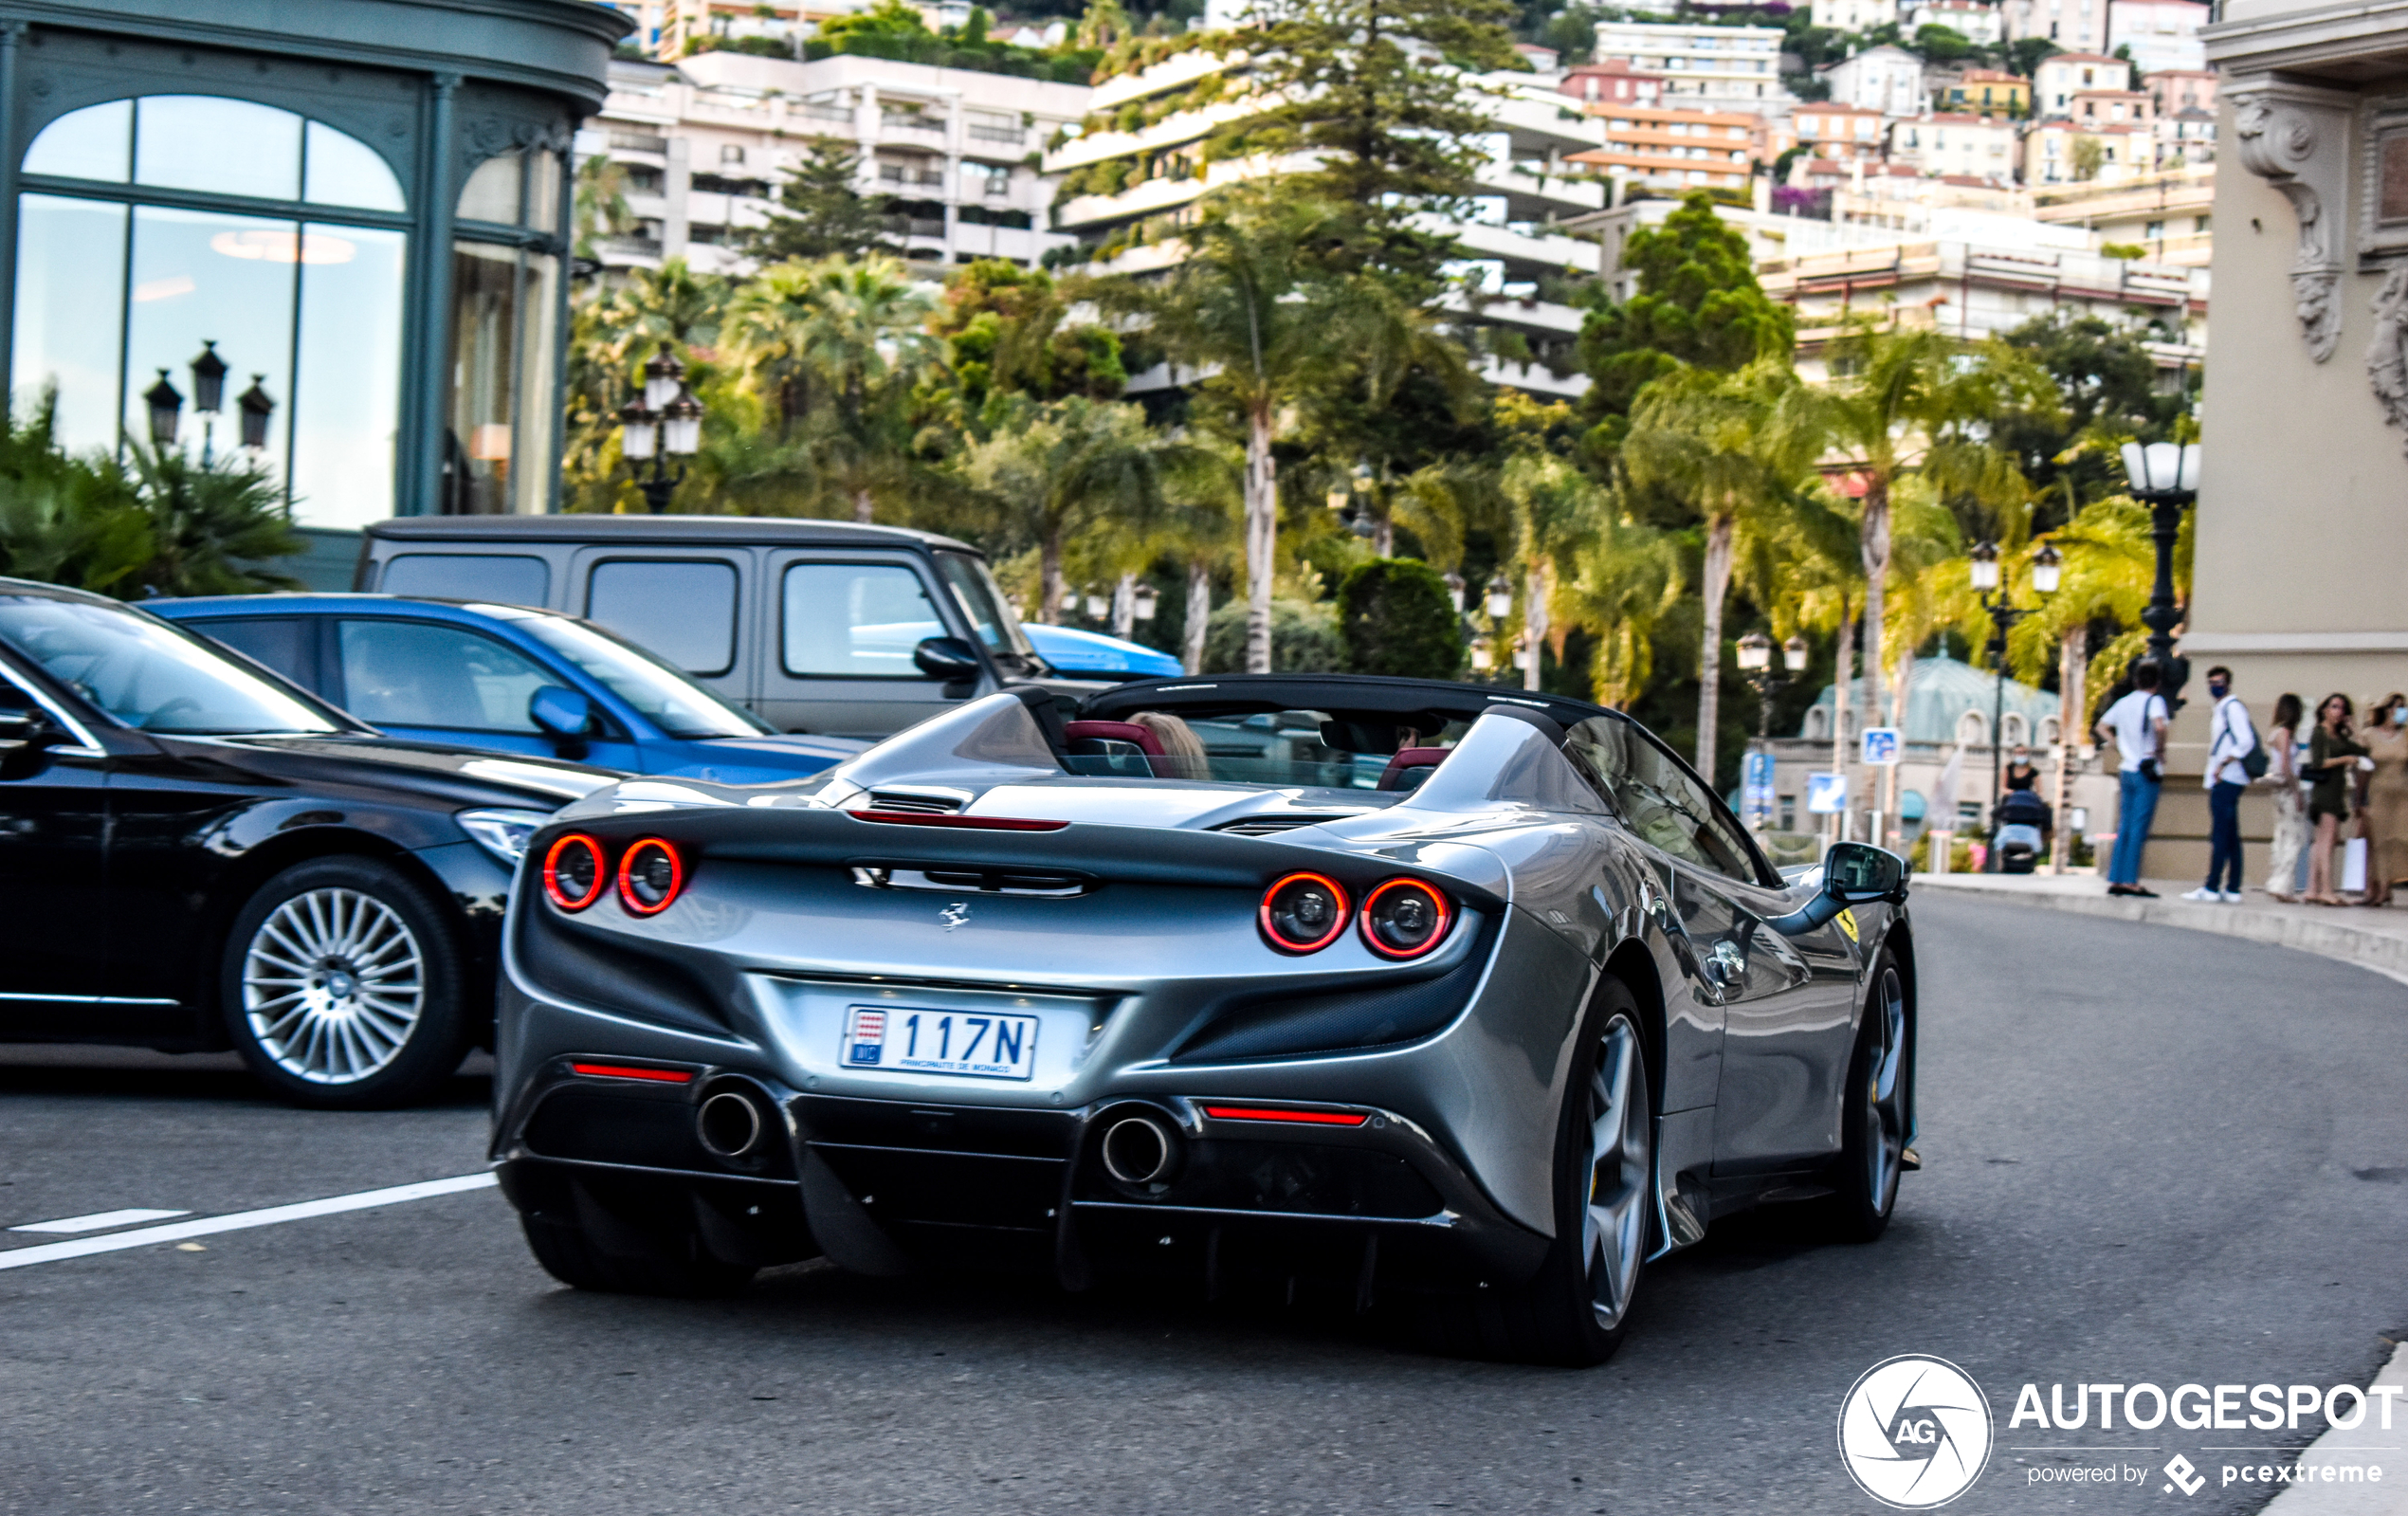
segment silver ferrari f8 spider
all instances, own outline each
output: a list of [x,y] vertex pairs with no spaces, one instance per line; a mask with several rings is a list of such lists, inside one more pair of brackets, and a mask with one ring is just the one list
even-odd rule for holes
[[977,699],[807,780],[749,788],[631,778],[565,810],[532,841],[507,922],[493,1154],[536,1257],[561,1281],[590,1288],[691,1294],[737,1288],[760,1268],[816,1256],[868,1274],[970,1266],[1039,1271],[1074,1289],[1115,1272],[1181,1278],[1208,1295],[1261,1282],[1325,1281],[1361,1306],[1402,1301],[1447,1351],[1584,1365],[1614,1351],[1653,1259],[1699,1241],[1715,1218],[1769,1202],[1797,1203],[1826,1233],[1870,1240],[1884,1229],[1913,1155],[1916,977],[1902,859],[1864,845],[1836,844],[1812,874],[1785,881],[1706,783],[1627,716],[1569,699],[1418,680],[1271,674],[1118,685],[1067,713],[1043,692]]

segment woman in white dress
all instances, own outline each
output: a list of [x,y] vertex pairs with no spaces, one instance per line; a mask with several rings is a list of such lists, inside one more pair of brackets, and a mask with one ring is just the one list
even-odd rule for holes
[[2265,781],[2272,790],[2274,819],[2266,893],[2283,903],[2295,903],[2298,862],[2309,840],[2310,831],[2298,763],[2298,735],[2304,709],[2300,697],[2286,692],[2275,703],[2273,728],[2266,738],[2269,766]]

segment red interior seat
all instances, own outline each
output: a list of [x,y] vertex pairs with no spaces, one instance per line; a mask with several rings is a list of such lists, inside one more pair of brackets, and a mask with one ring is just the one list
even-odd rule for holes
[[1116,740],[1133,744],[1150,758],[1163,758],[1165,753],[1157,735],[1146,727],[1138,723],[1104,721],[1073,721],[1065,724],[1066,737],[1074,742],[1083,740]]
[[1450,756],[1451,749],[1432,747],[1414,747],[1399,750],[1390,760],[1376,786],[1379,791],[1393,791],[1410,788],[1405,779],[1409,772],[1417,769],[1433,769]]

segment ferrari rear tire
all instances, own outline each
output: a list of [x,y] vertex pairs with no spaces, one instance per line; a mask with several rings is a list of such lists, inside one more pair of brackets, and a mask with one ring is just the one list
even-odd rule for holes
[[1449,1352],[1505,1361],[1580,1367],[1603,1363],[1622,1344],[1638,1296],[1645,1261],[1656,1238],[1653,1177],[1656,1094],[1637,1001],[1621,981],[1608,979],[1596,996],[1578,1045],[1556,1135],[1556,1235],[1535,1278],[1514,1288],[1487,1287],[1434,1302],[1429,1320],[1436,1344]]
[[531,1251],[543,1269],[564,1285],[591,1291],[684,1298],[705,1298],[727,1295],[744,1288],[757,1270],[706,1257],[678,1257],[665,1248],[657,1254],[638,1256],[605,1251],[582,1228],[523,1215],[520,1223]]
[[1903,977],[1886,950],[1874,962],[1865,1013],[1850,1065],[1842,1112],[1842,1152],[1833,1178],[1833,1194],[1820,1203],[1831,1230],[1841,1241],[1870,1242],[1882,1234],[1893,1215],[1904,1161],[1911,1073],[1906,1054],[1906,1026]]

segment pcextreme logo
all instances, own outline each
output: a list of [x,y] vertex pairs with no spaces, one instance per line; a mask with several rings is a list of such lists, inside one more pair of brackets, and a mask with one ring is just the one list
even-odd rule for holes
[[1856,1380],[1844,1398],[1838,1420],[1838,1449],[1852,1479],[1871,1497],[1897,1509],[1921,1510],[1943,1506],[1969,1489],[1986,1467],[1995,1433],[1987,1399],[1972,1378],[1947,1361],[1920,1355],[1902,1355],[1878,1363]]

